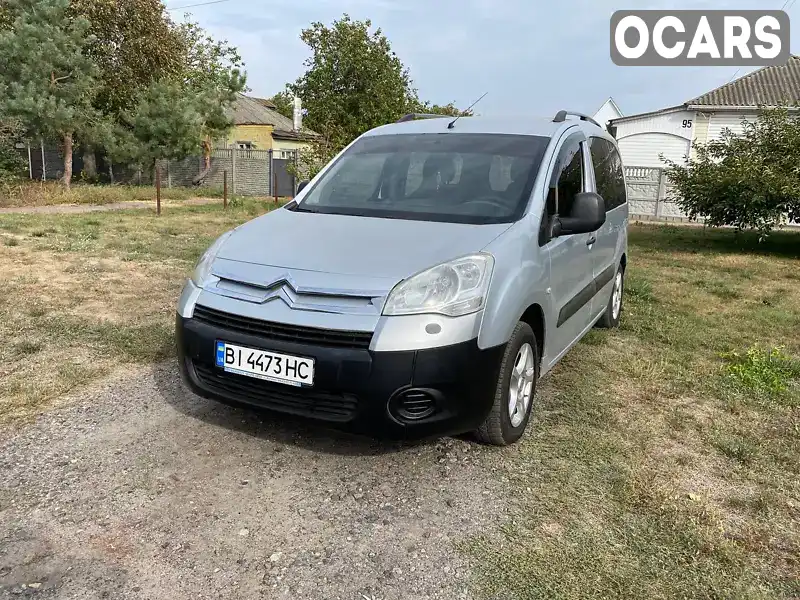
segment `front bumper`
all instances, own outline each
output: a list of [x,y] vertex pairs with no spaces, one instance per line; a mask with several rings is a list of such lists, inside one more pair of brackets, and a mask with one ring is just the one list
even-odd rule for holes
[[[485,420],[493,402],[496,382],[504,345],[480,351],[475,340],[442,347],[419,350],[385,352],[356,348],[332,347],[272,339],[238,331],[233,331],[177,314],[176,327],[180,367],[185,380],[193,391],[202,396],[228,403],[248,405],[322,421],[343,429],[376,437],[403,438],[421,438],[462,433],[473,430]],[[228,373],[214,366],[215,344],[217,340],[299,356],[309,356],[315,359],[315,385],[311,388],[298,388]],[[422,391],[433,401],[434,411],[421,418],[409,419],[404,411],[397,409],[404,391]]]

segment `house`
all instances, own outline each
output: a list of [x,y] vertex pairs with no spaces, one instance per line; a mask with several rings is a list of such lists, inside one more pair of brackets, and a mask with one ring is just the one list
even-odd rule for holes
[[299,148],[307,147],[318,134],[310,129],[302,127],[302,120],[298,118],[298,123],[279,113],[274,103],[267,99],[257,98],[239,94],[237,100],[230,109],[234,124],[226,139],[222,143],[225,147],[256,150],[273,150],[277,158],[287,158]]
[[742,131],[742,119],[755,120],[758,116],[760,106],[771,106],[800,103],[800,57],[792,55],[786,64],[764,67],[681,104],[651,112],[616,118],[609,123],[618,143],[624,164],[628,167],[661,167],[666,166],[660,156],[679,163],[692,155],[693,145],[719,139],[722,131],[727,127],[735,133]]
[[593,118],[604,127],[607,129],[609,121],[620,118],[624,116],[619,107],[612,97],[609,97],[599,109],[594,113]]

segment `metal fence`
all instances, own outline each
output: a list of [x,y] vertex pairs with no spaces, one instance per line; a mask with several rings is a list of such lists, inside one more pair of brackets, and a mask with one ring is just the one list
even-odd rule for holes
[[[294,196],[296,183],[291,165],[297,161],[297,151],[291,151],[281,151],[220,148],[211,151],[210,169],[206,169],[206,160],[201,156],[192,156],[179,161],[158,161],[163,185],[167,187],[190,187],[197,186],[222,188],[226,170],[229,188],[233,194],[261,196]],[[28,162],[28,171],[30,179],[47,181],[60,178],[63,173],[63,156],[57,147],[45,144],[37,146],[18,145],[17,149]],[[152,185],[154,180],[153,172],[111,165],[99,155],[97,162],[98,177],[104,181],[137,185]],[[80,177],[83,167],[83,157],[77,150],[73,155],[73,177]]]

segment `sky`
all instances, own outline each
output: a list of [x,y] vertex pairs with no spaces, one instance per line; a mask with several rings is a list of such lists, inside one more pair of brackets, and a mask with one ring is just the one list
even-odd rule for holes
[[299,39],[301,30],[315,20],[329,24],[346,12],[354,19],[370,19],[374,27],[380,27],[407,68],[421,99],[442,105],[452,101],[464,109],[488,90],[488,95],[474,108],[478,115],[549,115],[563,108],[593,114],[611,95],[626,116],[683,103],[753,69],[730,67],[619,67],[611,61],[609,49],[610,17],[615,10],[680,8],[685,9],[780,9],[785,7],[793,22],[790,51],[800,54],[800,0],[632,0],[626,3],[602,0],[226,0],[184,9],[180,8],[210,0],[166,0],[172,19],[182,21],[186,12],[217,39],[225,39],[237,46],[245,61],[251,95],[270,97],[302,74],[309,49]]

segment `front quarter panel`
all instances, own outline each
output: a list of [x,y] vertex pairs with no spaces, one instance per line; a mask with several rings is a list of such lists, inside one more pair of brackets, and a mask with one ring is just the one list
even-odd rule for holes
[[[549,263],[547,251],[538,247],[538,223],[534,225],[532,215],[527,215],[485,249],[495,257],[495,266],[477,344],[482,349],[493,347],[507,342],[523,313],[533,304],[538,304],[542,307],[545,317],[545,330],[547,330],[548,315],[552,313],[551,300],[547,292],[549,277]],[[533,230],[537,232],[537,236],[532,235]]]

